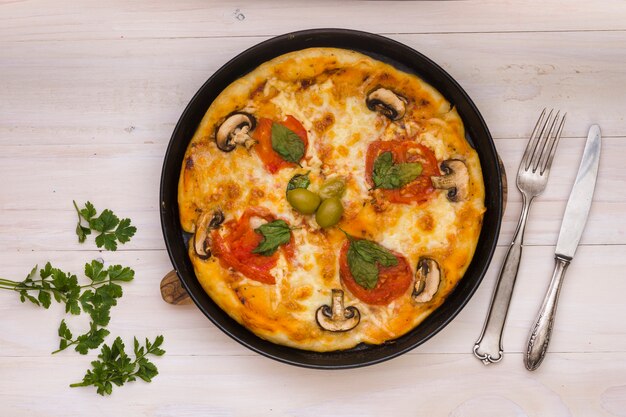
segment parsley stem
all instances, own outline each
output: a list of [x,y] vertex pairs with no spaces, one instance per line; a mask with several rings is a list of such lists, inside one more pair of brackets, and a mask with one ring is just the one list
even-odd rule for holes
[[73,204],[77,213],[78,217],[78,221],[80,225],[81,222],[81,216],[80,211],[75,201],[73,199]]
[[17,286],[13,286],[5,284],[0,284],[0,289],[4,289],[8,290],[19,291],[16,287]]
[[52,352],[51,353],[51,354],[55,354],[64,350],[73,345],[77,344],[78,342],[78,340],[75,340],[73,341],[65,346],[66,347],[60,348]]

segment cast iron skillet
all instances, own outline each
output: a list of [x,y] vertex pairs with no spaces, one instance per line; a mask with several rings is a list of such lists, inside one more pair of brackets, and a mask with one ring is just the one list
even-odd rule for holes
[[[459,84],[439,66],[425,56],[403,44],[384,37],[364,32],[340,29],[314,29],[295,32],[279,36],[261,43],[243,52],[223,66],[205,82],[186,107],[174,130],[165,156],[161,179],[160,198],[162,228],[168,252],[174,267],[185,288],[199,309],[217,326],[228,335],[243,345],[267,357],[289,364],[311,368],[334,369],[359,367],[378,363],[400,355],[427,341],[449,323],[462,309],[478,287],[488,267],[497,243],[503,210],[503,187],[498,157],[489,131],[477,108]],[[465,125],[467,138],[477,151],[481,161],[485,185],[485,203],[487,210],[484,217],[482,230],[474,257],[463,279],[442,305],[417,327],[402,337],[382,345],[361,345],[349,350],[326,353],[311,352],[278,345],[260,338],[236,322],[220,309],[204,291],[196,278],[186,248],[187,237],[180,227],[177,199],[178,180],[186,148],[207,109],[219,93],[232,82],[270,59],[289,52],[310,47],[336,47],[354,50],[391,64],[401,70],[416,74],[439,90],[457,109]]]

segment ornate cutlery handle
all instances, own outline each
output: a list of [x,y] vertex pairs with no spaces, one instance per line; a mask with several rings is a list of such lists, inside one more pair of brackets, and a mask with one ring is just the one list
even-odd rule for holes
[[538,368],[544,359],[549,343],[556,313],[559,294],[566,270],[571,260],[557,256],[555,259],[556,263],[552,279],[535,323],[532,328],[528,341],[528,345],[524,360],[525,365],[528,370],[532,371]]
[[499,274],[494,292],[482,332],[473,349],[474,355],[486,365],[499,362],[502,358],[503,349],[502,346],[502,335],[519,267],[522,251],[523,238],[526,221],[532,200],[524,198],[524,203],[519,222],[512,242],[509,248]]

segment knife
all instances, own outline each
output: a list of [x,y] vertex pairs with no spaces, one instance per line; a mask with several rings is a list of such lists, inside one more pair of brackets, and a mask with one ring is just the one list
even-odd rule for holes
[[601,133],[599,125],[592,125],[589,131],[579,170],[566,207],[555,251],[555,267],[552,279],[537,318],[531,330],[524,360],[526,368],[531,371],[537,369],[544,359],[550,339],[556,313],[558,298],[566,270],[574,256],[586,223],[591,205],[597,177],[601,147]]

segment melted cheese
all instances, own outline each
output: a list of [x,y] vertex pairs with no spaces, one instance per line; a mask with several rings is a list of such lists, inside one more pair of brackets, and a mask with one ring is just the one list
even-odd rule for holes
[[[416,77],[352,51],[318,48],[284,55],[262,65],[224,90],[209,108],[187,150],[179,182],[179,209],[183,228],[193,234],[199,214],[219,207],[229,219],[238,219],[249,206],[263,206],[298,229],[293,230],[295,258],[289,262],[282,254],[271,272],[277,282],[273,285],[262,284],[223,267],[215,257],[202,261],[190,247],[189,252],[197,276],[204,289],[228,314],[259,336],[280,344],[318,351],[345,349],[362,342],[376,344],[398,337],[412,329],[441,304],[463,275],[474,253],[484,210],[484,190],[478,156],[465,140],[462,122],[450,104],[435,90]],[[343,201],[345,212],[339,226],[353,234],[365,237],[404,255],[414,271],[421,256],[428,256],[438,260],[444,277],[436,297],[429,303],[415,304],[407,293],[383,307],[363,303],[342,286],[339,275],[338,256],[346,237],[336,228],[321,230],[311,216],[304,216],[294,211],[285,199],[285,187],[292,175],[309,171],[312,191],[317,191],[325,179],[341,175],[348,181]],[[439,161],[451,158],[464,159],[470,173],[470,199],[454,204],[439,190],[424,204],[389,204],[378,210],[371,203],[373,196],[365,175],[365,156],[370,143],[377,140],[391,140],[400,137],[411,138],[430,148]],[[299,120],[307,130],[309,146],[301,167],[285,168],[272,175],[267,172],[255,150],[238,147],[230,153],[221,152],[214,143],[215,128],[234,110],[243,110],[260,117],[281,120],[290,115]],[[331,289],[344,289],[345,305],[358,307],[362,321],[350,332],[336,333],[320,330],[314,315],[321,306],[330,304]],[[366,107],[365,95],[379,85],[388,85],[408,99],[407,112],[402,120],[394,123]]]

